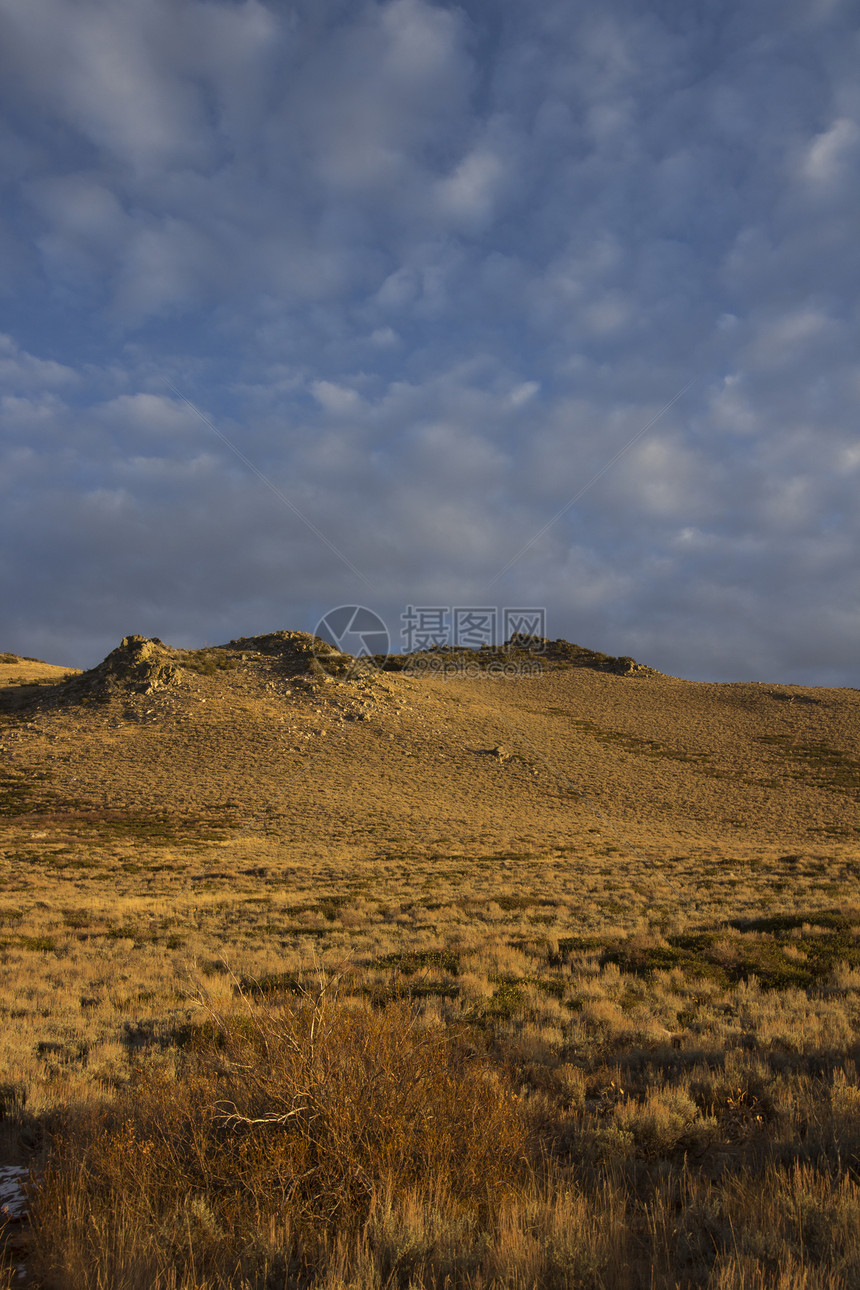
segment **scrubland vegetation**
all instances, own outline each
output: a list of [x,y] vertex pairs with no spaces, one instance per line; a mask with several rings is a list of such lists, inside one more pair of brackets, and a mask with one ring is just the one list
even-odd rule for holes
[[6,1156],[33,1166],[33,1222],[26,1263],[34,1283],[65,1290],[305,1286],[334,1287],[853,1287],[860,1278],[860,881],[849,852],[749,856],[746,864],[693,855],[651,865],[597,846],[594,855],[402,856],[345,867],[254,864],[248,838],[228,848],[155,836],[43,851],[33,838],[5,877],[0,936],[4,966],[2,1078]]
[[307,640],[283,633],[188,655],[132,637],[97,669],[69,682],[14,664],[0,722],[0,1169],[28,1169],[30,1224],[0,1224],[0,1285],[60,1290],[664,1290],[853,1290],[860,1282],[860,750],[854,692],[694,686],[590,654],[532,681],[425,683],[396,672],[354,682],[309,675]]

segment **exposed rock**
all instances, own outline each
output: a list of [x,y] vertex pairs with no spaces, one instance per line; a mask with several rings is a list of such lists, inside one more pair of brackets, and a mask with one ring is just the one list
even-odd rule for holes
[[340,651],[321,638],[307,633],[282,631],[250,638],[242,637],[230,642],[230,647],[247,653],[251,651],[277,660],[281,670],[288,676],[305,677],[313,681],[326,682],[332,679],[347,680],[356,678],[364,674],[373,664],[368,660],[356,658]]
[[121,702],[127,720],[143,720],[140,699],[184,683],[196,687],[198,678],[239,670],[261,673],[261,678],[272,694],[281,689],[283,682],[316,691],[329,682],[348,682],[360,691],[381,680],[385,671],[404,671],[432,678],[437,672],[470,675],[486,671],[491,676],[531,675],[567,667],[586,667],[624,677],[655,674],[626,655],[618,658],[586,649],[566,641],[516,634],[502,647],[473,649],[438,648],[406,655],[355,657],[339,650],[321,638],[304,632],[279,631],[257,636],[234,639],[226,645],[195,650],[174,649],[157,638],[129,634],[99,665],[75,676],[23,694],[17,706],[38,709],[68,705]]
[[0,1222],[6,1221],[21,1222],[27,1217],[28,1207],[25,1187],[30,1178],[30,1169],[18,1166],[0,1167]]
[[562,667],[588,668],[621,676],[656,675],[655,670],[638,663],[629,656],[616,657],[582,647],[562,639],[554,640],[516,632],[504,645],[497,647],[482,646],[479,650],[453,647],[437,647],[408,654],[375,657],[376,665],[386,671],[406,671],[418,675],[461,671],[465,674],[474,674],[474,670],[511,676]]
[[177,652],[167,647],[157,638],[149,639],[141,635],[132,635],[123,639],[120,645],[108,655],[102,663],[69,682],[66,688],[73,693],[108,696],[113,692],[121,691],[147,694],[175,682],[179,676]]

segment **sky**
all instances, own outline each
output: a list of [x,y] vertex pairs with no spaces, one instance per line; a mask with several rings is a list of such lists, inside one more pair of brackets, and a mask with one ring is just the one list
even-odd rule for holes
[[546,632],[690,679],[860,686],[860,435],[860,77],[860,10],[847,0],[580,0],[0,0],[0,649],[88,667],[134,631],[188,648],[274,630],[311,630],[337,606],[364,605],[382,617],[396,650],[410,608],[544,608]]

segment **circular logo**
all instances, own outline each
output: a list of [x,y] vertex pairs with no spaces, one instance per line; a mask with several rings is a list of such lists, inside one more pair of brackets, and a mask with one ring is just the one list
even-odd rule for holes
[[388,654],[390,639],[385,623],[375,612],[363,606],[350,605],[338,607],[326,613],[317,626],[315,635],[338,651],[360,658],[367,658],[373,655]]

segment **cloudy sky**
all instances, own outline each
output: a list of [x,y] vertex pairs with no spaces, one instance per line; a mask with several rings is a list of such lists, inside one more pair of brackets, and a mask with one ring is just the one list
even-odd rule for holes
[[334,605],[364,603],[385,617],[396,648],[405,606],[546,606],[548,634],[639,659],[681,677],[860,685],[859,434],[860,19],[850,0],[581,0],[0,0],[0,648],[90,666],[131,631],[191,646],[279,628],[310,630]]

